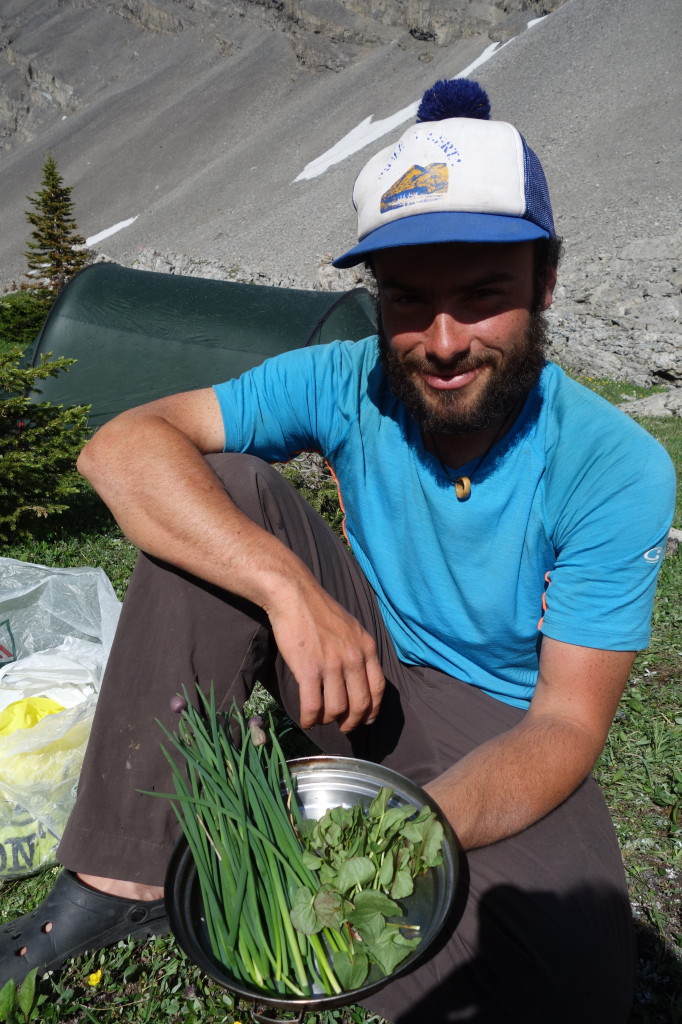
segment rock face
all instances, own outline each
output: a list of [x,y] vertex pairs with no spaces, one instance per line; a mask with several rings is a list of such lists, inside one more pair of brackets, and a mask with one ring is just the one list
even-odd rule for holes
[[682,230],[669,235],[632,241],[619,251],[599,253],[592,261],[570,257],[562,267],[561,280],[552,315],[552,344],[558,360],[580,373],[625,380],[642,385],[658,383],[682,386]]
[[[472,74],[490,92],[494,116],[514,122],[541,156],[550,181],[557,224],[567,244],[555,304],[549,315],[553,357],[578,372],[645,384],[664,383],[676,392],[682,381],[682,233],[680,228],[682,141],[674,126],[682,103],[681,77],[675,74],[682,30],[679,0],[333,0],[4,0],[0,12],[0,187],[3,197],[3,230],[0,234],[0,283],[10,288],[24,270],[26,194],[38,189],[45,152],[51,151],[73,193],[80,232],[89,238],[122,221],[130,225],[96,244],[97,258],[168,272],[336,290],[358,283],[358,271],[333,271],[329,260],[355,240],[350,196],[355,175],[373,150],[361,145],[314,179],[300,181],[302,169],[363,126],[388,123],[438,78],[454,76],[500,44],[495,55]],[[370,143],[375,150],[399,134],[395,125]],[[527,30],[528,21],[550,14]]]
[[[216,51],[227,59],[250,47],[249,30],[283,35],[299,67],[310,72],[338,71],[379,46],[397,42],[402,36],[444,47],[465,36],[488,35],[502,40],[523,30],[529,20],[558,7],[564,0],[417,0],[229,0],[51,0],[5,0],[0,15],[0,138],[6,151],[18,142],[34,139],[46,122],[92,105],[99,90],[115,88],[121,77],[120,59],[129,45],[140,45],[152,54],[151,40],[188,38],[196,51]],[[82,62],[83,52],[94,59]]]
[[431,42],[441,46],[447,45],[466,35],[488,35],[491,40],[505,41],[523,30],[531,18],[546,14],[560,6],[563,0],[551,0],[547,3],[524,0],[452,0],[448,3],[441,0],[347,0],[346,7],[355,12],[383,25],[407,29],[415,39]]
[[[16,144],[36,138],[49,122],[96,104],[101,93],[121,87],[128,50],[135,45],[149,62],[146,75],[137,69],[131,85],[141,85],[155,73],[159,50],[181,39],[196,53],[230,59],[251,48],[259,33],[277,34],[284,38],[298,69],[313,73],[339,71],[380,46],[399,43],[405,36],[440,48],[462,38],[480,36],[504,42],[525,29],[527,22],[560,6],[561,0],[366,0],[131,0],[5,0],[0,15],[0,141],[6,152]],[[418,57],[428,62],[432,57],[425,49]]]

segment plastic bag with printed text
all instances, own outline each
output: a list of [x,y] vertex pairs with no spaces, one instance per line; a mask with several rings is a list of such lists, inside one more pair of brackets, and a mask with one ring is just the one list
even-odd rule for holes
[[54,568],[0,557],[0,879],[25,876],[54,863],[56,849],[75,798],[76,788],[100,685],[120,611],[120,604],[104,571],[96,568]]

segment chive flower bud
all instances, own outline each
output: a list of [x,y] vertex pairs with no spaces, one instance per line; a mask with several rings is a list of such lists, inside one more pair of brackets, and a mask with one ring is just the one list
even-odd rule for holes
[[267,735],[263,728],[264,721],[261,715],[253,715],[248,721],[248,725],[251,742],[256,747],[264,746],[267,742]]

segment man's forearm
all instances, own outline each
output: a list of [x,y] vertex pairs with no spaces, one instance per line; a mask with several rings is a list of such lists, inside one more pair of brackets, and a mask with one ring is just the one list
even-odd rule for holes
[[465,850],[488,845],[522,830],[541,818],[569,796],[589,773],[598,754],[593,738],[577,723],[528,714],[516,727],[478,747],[425,787],[444,810]]
[[91,482],[113,513],[122,529],[135,545],[149,553],[263,606],[267,605],[271,592],[278,590],[278,581],[291,581],[299,574],[308,575],[298,558],[252,522],[236,507],[196,446],[181,432],[160,418],[131,416],[109,425],[86,446],[79,460],[79,469]]
[[78,465],[109,506],[126,535],[144,551],[258,605],[267,613],[278,650],[297,680],[300,691],[300,724],[305,727],[337,720],[346,732],[377,717],[385,682],[372,637],[324,589],[300,556],[260,524],[251,520],[230,498],[221,480],[213,473],[195,440],[154,414],[132,414],[112,423],[85,448]]

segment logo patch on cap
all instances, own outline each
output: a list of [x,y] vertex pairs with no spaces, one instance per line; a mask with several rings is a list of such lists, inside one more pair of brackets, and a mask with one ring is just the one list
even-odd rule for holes
[[449,180],[448,175],[448,167],[446,163],[435,162],[426,166],[414,165],[407,171],[381,196],[380,205],[380,213],[385,213],[421,202],[427,202],[447,193]]

